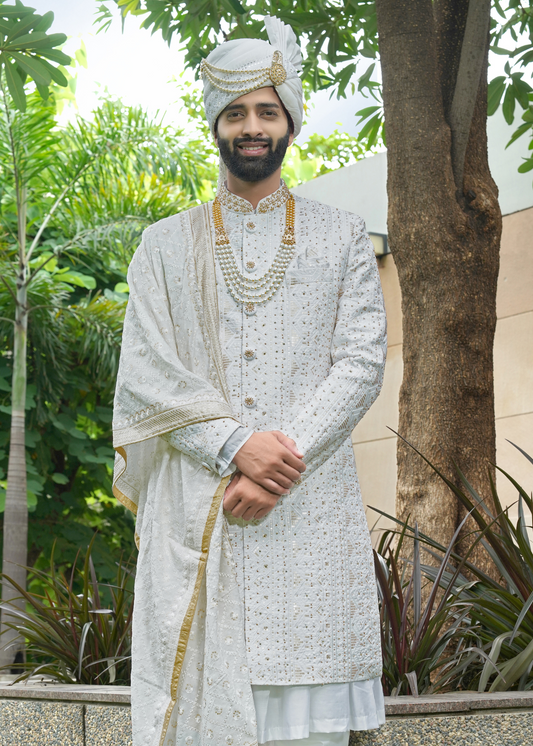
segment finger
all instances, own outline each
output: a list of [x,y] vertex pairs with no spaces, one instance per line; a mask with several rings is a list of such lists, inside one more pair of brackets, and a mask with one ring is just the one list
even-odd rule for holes
[[294,440],[290,438],[282,433],[278,431],[275,432],[277,438],[279,442],[286,446],[297,458],[303,458],[303,454],[298,448]]
[[255,520],[259,520],[267,515],[272,509],[273,508],[266,508],[259,510],[255,515]]
[[299,473],[304,472],[306,468],[305,464],[302,459],[295,457],[293,453],[285,450],[285,453],[282,458],[283,458],[283,462],[293,469],[297,470]]
[[269,478],[265,478],[267,479],[261,480],[260,486],[269,492],[279,496],[289,494],[292,483],[289,488],[281,486],[281,485]]
[[231,512],[236,505],[241,501],[242,497],[235,488],[229,496],[225,496],[223,502],[224,509]]
[[[269,479],[272,483],[276,484],[284,490],[290,490],[292,487],[294,482],[300,477],[300,473],[295,470],[291,470],[287,467],[281,466],[279,471],[264,478],[265,484]],[[293,479],[286,474],[290,471],[295,475]],[[266,489],[271,492],[272,492],[271,486],[267,486]]]
[[248,509],[243,512],[242,516],[241,516],[243,520],[248,521],[254,520],[255,516],[256,509],[254,506],[250,506]]
[[230,513],[236,518],[240,518],[244,510],[242,506],[242,501],[239,501],[230,511]]
[[285,464],[279,468],[279,471],[272,477],[274,481],[278,482],[279,484],[284,485],[288,482],[290,482],[289,487],[292,488],[293,484],[299,479],[301,475],[300,471],[289,466]]

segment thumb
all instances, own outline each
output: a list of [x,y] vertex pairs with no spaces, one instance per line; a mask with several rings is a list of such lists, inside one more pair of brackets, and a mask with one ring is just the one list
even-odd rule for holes
[[291,451],[296,457],[302,459],[304,455],[297,447],[295,441],[287,436],[280,432],[276,434],[278,441]]

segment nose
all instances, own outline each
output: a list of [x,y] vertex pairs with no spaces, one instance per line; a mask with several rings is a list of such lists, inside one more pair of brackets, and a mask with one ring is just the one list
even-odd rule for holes
[[252,138],[259,137],[263,136],[264,133],[262,125],[262,120],[255,111],[250,111],[247,115],[243,121],[242,136],[248,136]]

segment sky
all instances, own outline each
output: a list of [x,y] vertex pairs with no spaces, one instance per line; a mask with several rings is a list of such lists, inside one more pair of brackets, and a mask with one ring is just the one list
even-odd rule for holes
[[[87,116],[97,104],[99,92],[107,88],[110,93],[121,97],[126,105],[142,105],[152,113],[164,111],[166,124],[184,125],[183,115],[180,116],[176,83],[171,82],[172,78],[177,78],[184,72],[183,57],[175,41],[168,47],[158,32],[152,37],[150,31],[139,28],[139,18],[127,17],[124,34],[119,20],[113,22],[107,32],[98,34],[93,23],[99,3],[95,0],[26,0],[28,4],[41,14],[53,10],[55,17],[51,31],[65,33],[69,38],[64,48],[65,52],[72,55],[83,40],[87,49],[88,69],[77,67],[77,84],[76,97],[80,115]],[[360,94],[343,100],[329,99],[329,92],[322,91],[313,97],[305,125],[297,140],[301,145],[313,132],[328,136],[335,127],[354,136],[357,131],[357,111],[373,102]],[[194,80],[193,71],[185,71],[187,80]]]

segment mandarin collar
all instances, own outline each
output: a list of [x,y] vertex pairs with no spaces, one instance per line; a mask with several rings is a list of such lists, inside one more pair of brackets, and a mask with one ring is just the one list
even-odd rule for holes
[[[249,201],[230,192],[224,183],[218,188],[217,197],[219,202],[231,211],[242,213],[253,213],[254,209]],[[267,213],[285,205],[291,194],[283,179],[280,186],[277,190],[261,200],[256,209],[257,213]]]

